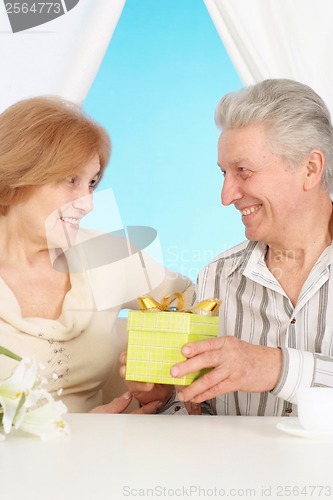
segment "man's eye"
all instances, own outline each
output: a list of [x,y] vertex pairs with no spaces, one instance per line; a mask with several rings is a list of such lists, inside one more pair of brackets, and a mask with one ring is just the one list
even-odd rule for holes
[[239,173],[241,178],[243,179],[247,179],[247,178],[251,177],[252,173],[250,170],[244,167],[239,167],[238,169],[238,173]]

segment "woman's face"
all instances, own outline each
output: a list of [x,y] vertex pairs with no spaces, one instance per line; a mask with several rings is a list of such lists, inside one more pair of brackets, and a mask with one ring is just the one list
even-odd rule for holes
[[67,248],[74,244],[80,224],[80,220],[93,209],[93,191],[98,182],[100,175],[100,163],[97,155],[88,162],[78,174],[61,182],[55,182],[35,187],[28,199],[19,204],[11,206],[9,213],[11,217],[16,216],[18,223],[28,235],[31,240],[38,242],[46,241],[49,248]]

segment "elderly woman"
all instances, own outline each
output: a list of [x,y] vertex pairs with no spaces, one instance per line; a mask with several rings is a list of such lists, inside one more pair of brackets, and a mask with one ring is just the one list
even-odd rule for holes
[[[102,387],[112,374],[119,352],[113,326],[121,308],[137,308],[137,300],[113,304],[108,308],[96,306],[89,272],[79,250],[77,254],[80,265],[71,267],[68,250],[79,246],[77,237],[80,231],[80,221],[92,208],[92,193],[104,174],[110,156],[110,141],[105,130],[82,113],[77,106],[54,97],[37,97],[18,102],[0,114],[0,344],[22,356],[33,356],[44,365],[49,391],[57,398],[61,398],[71,412],[101,411],[122,412],[130,402],[132,396],[128,393],[102,407]],[[129,297],[128,289],[139,290],[133,274],[127,275],[123,267],[124,276],[106,277],[101,284],[104,294],[111,294],[116,287],[118,296]],[[175,291],[187,291],[190,296],[191,282],[186,278],[166,270],[164,280],[152,293],[158,298]],[[5,358],[0,363],[0,378],[8,376],[13,367],[13,361]],[[138,410],[147,413],[153,413],[160,402],[156,401]]]

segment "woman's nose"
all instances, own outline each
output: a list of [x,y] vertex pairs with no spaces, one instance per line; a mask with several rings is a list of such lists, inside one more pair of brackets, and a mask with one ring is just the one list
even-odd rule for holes
[[75,208],[87,214],[93,210],[93,195],[91,192],[90,194],[80,197],[74,200],[73,199],[72,206]]

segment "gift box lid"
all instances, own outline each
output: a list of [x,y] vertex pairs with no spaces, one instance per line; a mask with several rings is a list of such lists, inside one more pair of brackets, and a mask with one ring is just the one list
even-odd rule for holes
[[153,312],[131,311],[128,314],[127,328],[130,332],[131,330],[152,331],[165,331],[187,333],[196,333],[209,336],[216,336],[219,319],[217,316],[202,315],[183,312]]

